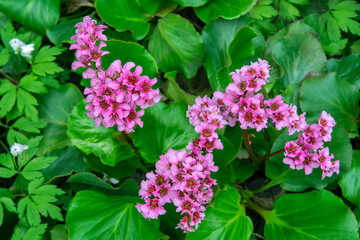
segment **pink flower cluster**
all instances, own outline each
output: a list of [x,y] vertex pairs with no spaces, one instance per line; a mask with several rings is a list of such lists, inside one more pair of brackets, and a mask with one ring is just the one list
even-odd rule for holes
[[[131,71],[136,65],[132,62],[126,62],[123,67],[120,60],[115,61],[104,71],[101,66],[101,57],[109,52],[100,50],[102,47],[106,46],[105,42],[107,38],[103,33],[105,25],[96,25],[96,21],[86,16],[83,21],[74,25],[77,27],[76,34],[70,39],[76,39],[76,43],[71,44],[70,49],[76,49],[76,60],[72,65],[73,70],[82,67],[88,68],[83,73],[83,78],[90,78],[91,88],[86,88],[83,94],[88,95],[85,101],[89,102],[86,106],[87,114],[90,118],[94,118],[94,124],[98,127],[102,123],[107,128],[116,125],[119,131],[132,132],[136,125],[143,126],[143,123],[140,118],[144,113],[144,109],[160,101],[159,89],[153,90],[152,86],[157,82],[156,78],[151,79],[147,76],[141,76],[143,70],[141,66],[137,66],[133,72]],[[137,107],[141,108],[138,111]]]
[[331,115],[323,111],[317,124],[307,125],[303,126],[303,133],[298,135],[298,140],[287,142],[285,146],[285,153],[286,158],[282,159],[284,163],[290,165],[290,168],[295,169],[304,169],[307,175],[311,173],[314,168],[320,167],[322,171],[322,178],[323,180],[326,176],[330,178],[335,171],[339,175],[339,160],[331,161],[334,157],[334,155],[329,153],[329,148],[323,146],[325,142],[331,141],[332,128],[335,126],[335,122]]
[[186,145],[187,150],[177,151],[171,149],[164,155],[160,156],[160,160],[156,164],[155,175],[153,172],[146,174],[147,180],[142,182],[139,194],[145,200],[145,204],[139,204],[135,207],[142,213],[145,218],[157,218],[158,215],[165,214],[164,204],[172,202],[183,217],[177,226],[186,232],[191,232],[196,230],[198,225],[205,216],[205,205],[210,201],[213,194],[211,186],[216,185],[216,181],[210,177],[210,173],[218,171],[218,167],[214,166],[212,149],[222,149],[223,145],[219,139],[216,130],[224,127],[228,123],[222,117],[220,107],[216,101],[205,96],[204,98],[198,97],[195,104],[189,107],[187,114],[196,132],[200,133],[200,137]]
[[[216,131],[228,125],[233,127],[238,121],[242,129],[252,128],[260,131],[272,123],[279,130],[287,126],[290,135],[300,131],[299,140],[286,143],[284,163],[289,164],[292,169],[305,169],[305,174],[310,174],[313,168],[320,166],[323,171],[323,177],[331,176],[333,172],[339,172],[339,161],[331,161],[334,155],[329,155],[329,148],[323,148],[323,143],[331,140],[332,127],[336,124],[334,120],[328,113],[323,112],[317,124],[308,125],[305,120],[305,113],[297,115],[297,106],[285,104],[280,94],[273,99],[265,100],[263,94],[257,93],[266,82],[269,75],[269,64],[264,60],[260,60],[231,73],[234,82],[228,85],[225,92],[214,92],[213,97],[197,97],[193,106],[189,106],[187,113],[190,123],[195,127],[195,131],[201,135],[186,146],[187,150],[178,151],[171,149],[164,155],[160,156],[160,160],[156,164],[156,170],[147,174],[147,180],[142,181],[139,194],[146,204],[137,204],[136,208],[146,218],[156,218],[166,212],[163,206],[167,203],[173,203],[183,216],[178,226],[186,232],[194,231],[205,216],[205,205],[210,201],[213,194],[211,186],[216,185],[216,181],[210,178],[210,173],[219,170],[214,164],[212,153],[213,149],[224,149]],[[269,124],[267,118],[271,119]]]

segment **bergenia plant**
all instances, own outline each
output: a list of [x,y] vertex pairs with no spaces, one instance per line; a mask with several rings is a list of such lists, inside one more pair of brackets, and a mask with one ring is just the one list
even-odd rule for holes
[[167,0],[22,1],[0,1],[0,239],[26,239],[177,240],[284,240],[312,239],[327,240],[358,240],[360,235],[360,107],[360,24],[359,19],[360,5],[354,0],[299,1],[291,0]]

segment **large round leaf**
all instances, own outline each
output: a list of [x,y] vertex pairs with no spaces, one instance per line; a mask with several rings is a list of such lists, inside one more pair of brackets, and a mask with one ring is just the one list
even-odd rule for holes
[[143,128],[136,127],[133,137],[134,143],[146,161],[153,163],[159,160],[159,156],[163,154],[171,148],[178,150],[184,149],[190,141],[197,136],[196,132],[194,131],[194,127],[189,124],[189,120],[186,116],[187,105],[181,102],[174,102],[169,105],[162,103],[158,103],[150,108],[146,109],[145,114],[142,118],[144,124]]
[[61,177],[69,175],[75,172],[86,172],[90,170],[83,160],[81,153],[71,146],[67,148],[60,149],[51,153],[51,157],[52,155],[58,158],[50,164],[50,166],[42,170],[42,172],[45,177],[45,182],[50,181],[57,177]]
[[351,84],[356,86],[360,89],[360,56],[351,55],[347,57],[340,60],[338,59],[330,59],[328,62],[327,67],[327,71],[329,72],[333,71],[338,73],[336,74]]
[[94,191],[83,191],[78,192],[70,204],[66,219],[66,223],[68,224],[70,239],[74,240],[81,239],[92,239],[113,240],[117,239],[138,240],[157,240],[164,236],[164,234],[158,230],[159,226],[158,222],[154,220],[150,221],[146,219],[134,207],[139,198],[127,196],[110,196]]
[[77,18],[75,19],[69,20],[65,20],[60,22],[55,26],[51,28],[47,29],[47,35],[50,41],[56,45],[61,47],[62,42],[70,42],[70,40],[71,36],[75,35],[75,24],[79,22],[81,22],[84,20],[81,18]]
[[206,214],[205,218],[194,233],[189,233],[187,239],[190,240],[196,240],[200,239],[205,240],[210,240],[214,239],[219,240],[227,240],[231,239],[242,240],[246,240],[250,238],[253,230],[253,225],[251,219],[246,215],[244,206],[240,205],[240,201],[241,197],[236,189],[232,187],[226,186],[224,190],[221,190],[217,197],[215,199],[213,207],[208,207],[205,213]]
[[39,117],[47,121],[48,123],[47,127],[43,131],[44,138],[39,146],[39,153],[44,154],[49,151],[52,151],[59,148],[64,147],[70,143],[66,134],[67,128],[67,121],[69,116],[75,105],[79,103],[83,98],[82,94],[77,87],[72,84],[66,84],[57,89],[51,88],[47,94],[40,97],[39,102]]
[[100,17],[108,24],[113,27],[118,31],[123,31],[128,30],[132,31],[135,39],[139,40],[145,37],[149,31],[149,27],[148,18],[144,16],[141,10],[139,2],[136,0],[96,0],[95,5],[97,11]]
[[347,129],[351,129],[355,121],[359,114],[359,110],[358,106],[359,100],[359,92],[357,88],[346,81],[336,76],[336,73],[329,73],[322,76],[309,78],[304,81],[300,90],[300,106],[303,111],[307,112],[306,117],[310,120],[317,120],[323,110],[331,114],[335,121]]
[[262,214],[266,222],[264,233],[267,240],[276,240],[280,239],[293,240],[303,239],[310,240],[354,240],[358,239],[357,232],[357,223],[354,214],[350,211],[349,207],[344,204],[340,198],[325,190],[319,190],[306,193],[292,194],[287,194],[280,197],[276,200],[272,211],[263,211]]
[[231,62],[228,55],[227,49],[230,43],[240,28],[249,23],[244,18],[232,20],[225,20],[220,18],[204,26],[202,33],[202,37],[204,42],[205,48],[205,54],[204,61],[203,65],[205,69],[211,86],[213,90],[219,90],[221,89],[219,85],[216,80],[216,74],[219,69],[226,66],[230,64]]
[[60,15],[60,0],[43,0],[39,1],[19,0],[2,0],[0,3],[0,11],[4,13],[12,19],[33,30],[44,35],[45,35],[45,29],[55,26],[56,22],[57,22]]
[[339,182],[340,185],[342,189],[344,197],[345,197],[350,201],[358,206],[360,206],[360,190],[359,192],[360,186],[360,150],[354,150],[353,153],[353,157],[350,170],[347,172],[345,172]]
[[217,81],[220,86],[224,89],[231,83],[234,82],[232,78],[229,74],[235,70],[242,67],[245,60],[254,56],[255,52],[253,40],[257,35],[254,29],[248,26],[244,26],[237,32],[234,38],[231,42],[228,47],[227,52],[229,59],[229,63],[218,71],[216,75]]
[[[315,188],[320,189],[326,187],[328,183],[333,182],[340,177],[335,173],[331,178],[327,177],[323,180],[320,179],[322,174],[320,168],[315,169],[310,175],[305,175],[304,170],[293,170],[287,165],[283,163],[284,154],[281,153],[270,158],[270,161],[266,161],[266,176],[272,180],[274,184],[280,184],[282,188],[291,191],[302,191],[308,188]],[[332,141],[325,144],[325,146],[329,147],[330,153],[334,154],[334,160],[340,160],[340,173],[349,169],[352,156],[352,149],[349,138],[345,130],[339,126],[333,128]],[[287,130],[276,140],[272,148],[271,152],[275,152],[285,147],[285,143],[288,141],[296,140],[298,135],[294,134],[289,136]]]
[[110,129],[107,129],[101,125],[102,126],[96,127],[94,124],[94,120],[89,118],[86,114],[87,111],[85,109],[86,102],[82,100],[73,110],[69,118],[67,134],[70,140],[71,144],[86,154],[92,153],[99,157],[103,163],[114,167],[117,163],[133,156],[134,154],[133,150],[126,143],[118,141],[115,137],[112,136]]
[[188,6],[197,7],[203,5],[209,1],[210,0],[174,0],[174,2],[176,2],[181,6]]
[[206,4],[202,6],[194,9],[196,14],[203,22],[207,23],[218,18],[219,16],[228,19],[234,19],[239,17],[247,13],[256,4],[256,0],[229,0],[225,1],[219,0],[211,0]]
[[306,77],[309,72],[318,72],[322,73],[325,69],[326,65],[326,57],[324,53],[318,40],[313,37],[310,33],[298,32],[292,32],[277,42],[272,49],[272,57],[281,67],[282,72],[283,76],[280,80],[281,85],[286,88],[288,86],[295,83],[300,82]]
[[143,74],[148,75],[151,79],[157,75],[158,71],[157,65],[155,60],[144,47],[139,44],[130,42],[126,42],[117,40],[109,40],[105,43],[108,45],[102,49],[108,51],[111,53],[102,57],[102,67],[105,68],[109,67],[112,62],[118,59],[120,59],[123,66],[127,62],[133,62],[137,65],[142,66],[143,70]]
[[204,54],[204,50],[203,41],[200,35],[195,30],[191,23],[190,23],[184,18],[175,14],[170,14],[165,17],[160,19],[153,33],[149,42],[149,50],[156,60],[161,71],[166,72],[173,71],[175,70],[184,74],[185,78],[190,78],[194,76],[201,65]]

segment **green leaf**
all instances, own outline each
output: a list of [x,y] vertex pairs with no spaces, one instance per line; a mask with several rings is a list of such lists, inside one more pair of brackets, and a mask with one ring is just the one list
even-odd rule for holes
[[48,123],[47,127],[43,131],[44,137],[39,147],[39,153],[40,155],[44,154],[49,151],[64,147],[70,143],[66,134],[67,128],[67,124],[68,118],[75,105],[79,103],[83,98],[82,94],[76,86],[72,84],[66,84],[62,85],[60,89],[49,89],[48,94],[44,95],[39,98],[39,117],[47,121]]
[[280,0],[278,5],[279,11],[279,16],[286,21],[292,21],[296,19],[296,18],[300,16],[300,13],[298,9],[286,0]]
[[344,173],[341,178],[339,182],[339,184],[341,187],[343,192],[343,196],[345,197],[354,204],[356,204],[359,208],[360,204],[360,191],[359,193],[360,185],[360,150],[354,150],[353,153],[353,157],[350,170],[349,171]]
[[55,26],[56,23],[60,15],[60,0],[53,0],[33,1],[23,0],[15,1],[9,0],[5,0],[0,2],[0,11],[4,12],[8,16],[14,20],[27,27],[41,34],[45,34],[45,29]]
[[352,44],[350,48],[351,48],[351,54],[359,56],[360,54],[360,40],[355,41],[353,44]]
[[356,86],[360,89],[360,57],[352,55],[345,58],[340,59],[342,60],[336,59],[330,59],[328,62],[327,67],[327,71],[330,72],[337,72],[337,75],[351,84]]
[[249,13],[250,16],[254,19],[261,20],[264,18],[269,18],[273,17],[277,15],[277,12],[271,4],[273,3],[273,0],[259,0],[256,5],[257,6],[253,7]]
[[75,148],[71,147],[59,149],[58,150],[51,152],[51,156],[56,157],[56,160],[52,162],[49,166],[41,171],[45,178],[45,182],[49,182],[53,181],[56,177],[60,177],[69,175],[75,172],[85,172],[90,170],[84,162],[80,153]]
[[54,162],[56,159],[56,157],[48,157],[40,156],[42,157],[37,157],[31,160],[22,170],[20,174],[26,179],[28,180],[32,180],[34,179],[42,176],[42,174],[39,170],[49,167],[50,163]]
[[36,55],[34,59],[34,63],[41,63],[52,62],[56,60],[56,56],[61,54],[64,50],[64,49],[59,48],[55,47],[51,47],[48,45],[43,47],[42,47]]
[[344,127],[348,130],[351,129],[355,121],[359,114],[358,104],[359,102],[359,92],[357,88],[351,85],[346,81],[336,76],[336,73],[329,73],[323,76],[307,78],[303,83],[300,92],[300,104],[303,111],[307,112],[306,117],[309,120],[317,120],[323,110],[332,115],[336,122]]
[[195,100],[196,96],[186,93],[185,91],[180,88],[175,79],[176,79],[176,72],[169,72],[164,75],[165,79],[166,77],[167,79],[165,90],[165,94],[169,99],[186,103],[187,105],[191,105],[195,104]]
[[108,51],[112,54],[108,54],[102,57],[102,68],[108,68],[112,62],[118,59],[121,59],[121,63],[124,64],[127,62],[133,62],[137,65],[140,65],[143,69],[143,74],[147,75],[151,78],[155,77],[158,73],[157,65],[155,60],[144,47],[137,43],[127,42],[116,40],[109,40],[105,42],[107,46],[103,48],[104,51]]
[[194,7],[198,7],[205,4],[206,3],[210,1],[208,0],[175,0],[173,1],[177,3],[181,6],[190,7],[188,6]]
[[291,84],[295,83],[300,82],[306,77],[309,72],[323,72],[325,68],[326,64],[326,57],[324,53],[318,40],[314,38],[311,34],[307,33],[297,32],[292,32],[277,42],[272,49],[272,56],[276,63],[281,66],[282,74],[282,78],[279,83],[285,88]]
[[357,239],[357,223],[354,215],[349,209],[349,207],[344,204],[340,198],[325,190],[319,190],[306,193],[292,194],[286,194],[280,197],[276,200],[272,211],[261,211],[266,222],[264,232],[265,237],[270,240],[275,239],[285,239],[289,240],[306,239],[311,240],[320,239],[324,240],[337,239]]
[[16,172],[14,164],[13,162],[12,155],[8,154],[0,154],[0,164],[4,166],[5,167],[0,167],[0,177],[5,178],[10,178],[16,174],[17,174],[17,170]]
[[113,167],[102,163],[99,158],[93,155],[89,155],[89,156],[84,157],[84,160],[87,166],[88,166],[93,170],[99,173],[106,174],[110,177],[112,177],[116,179],[122,179],[130,176],[135,173],[137,169],[141,169],[145,171],[147,171],[147,170],[142,164],[139,158],[135,157],[127,159],[124,161],[118,163]]
[[38,78],[40,82],[41,81],[45,86],[54,88],[59,89],[60,89],[60,85],[58,80],[56,79],[54,75],[48,75],[44,77],[39,76]]
[[56,26],[47,29],[47,36],[51,42],[57,46],[61,46],[63,42],[69,43],[70,41],[71,36],[75,35],[75,24],[82,21],[82,18],[76,18],[76,19],[60,21]]
[[[266,176],[271,179],[274,184],[280,184],[281,187],[289,191],[302,191],[308,188],[313,188],[320,189],[326,187],[328,183],[336,181],[339,177],[336,173],[332,177],[328,177],[323,180],[321,178],[322,173],[320,168],[315,169],[310,175],[305,175],[304,170],[293,170],[287,165],[283,163],[284,154],[281,153],[270,158],[270,160],[266,162]],[[349,138],[345,130],[339,126],[334,126],[332,136],[332,141],[325,144],[324,147],[329,147],[330,153],[334,153],[334,160],[340,160],[340,176],[343,171],[348,171],[351,164],[352,154],[351,155],[352,149]],[[280,135],[273,145],[271,152],[275,152],[285,147],[285,143],[288,141],[296,140],[298,135],[294,134],[289,136],[287,131]]]
[[232,62],[229,58],[228,51],[228,47],[231,42],[240,28],[250,23],[250,22],[243,18],[232,20],[225,20],[220,18],[204,26],[202,33],[202,37],[204,42],[205,48],[205,54],[204,61],[203,65],[205,69],[211,86],[213,90],[221,90],[220,86],[216,79],[216,75],[217,71],[223,67],[227,66]]
[[198,69],[201,65],[204,54],[204,48],[202,38],[195,30],[192,24],[180,16],[175,14],[170,14],[165,17],[160,19],[153,33],[149,42],[149,50],[156,60],[161,71],[164,72],[177,71],[183,73],[186,78],[192,78],[196,73]]
[[145,239],[149,240],[162,238],[165,235],[158,230],[159,226],[155,220],[150,221],[146,219],[136,210],[135,205],[139,198],[137,198],[126,196],[110,196],[94,191],[82,191],[77,193],[70,204],[66,218],[66,222],[68,225],[70,235],[70,239],[85,239],[96,238],[105,240],[116,239],[142,240]]
[[232,187],[226,186],[217,196],[214,201],[214,207],[208,206],[205,212],[206,217],[195,232],[189,233],[187,239],[192,240],[202,239],[206,240],[215,239],[222,240],[235,239],[244,240],[249,239],[253,231],[253,225],[251,219],[246,215],[244,206],[240,205],[241,198],[237,190]]
[[231,42],[228,47],[227,52],[229,59],[229,64],[218,71],[216,75],[217,80],[222,89],[225,89],[233,80],[229,74],[236,69],[242,67],[245,60],[254,56],[255,52],[254,46],[253,44],[253,40],[257,35],[254,29],[248,26],[243,26],[245,27],[240,28]]
[[138,1],[128,0],[96,0],[95,5],[97,11],[100,17],[109,25],[113,27],[118,31],[123,31],[128,30],[132,31],[135,39],[139,40],[145,37],[149,31],[149,27],[148,18],[143,15],[140,5]]
[[333,16],[337,23],[339,28],[344,32],[348,32],[349,29],[352,34],[354,34],[360,36],[360,23],[353,19],[351,19],[357,17],[356,10],[360,10],[360,4],[358,4],[354,1],[352,0],[348,0],[350,1],[332,1],[333,4],[329,5],[330,12]]
[[203,22],[208,23],[213,20],[217,19],[219,17],[226,19],[234,19],[239,17],[249,12],[256,3],[256,0],[228,0],[225,2],[221,0],[211,0],[206,4],[200,7],[194,9],[196,14]]
[[9,50],[5,48],[3,49],[0,48],[0,66],[2,66],[6,64],[9,60],[10,55],[9,54]]
[[150,14],[154,14],[158,9],[161,2],[161,0],[139,0],[140,6],[141,4],[141,9],[145,12],[149,13]]
[[144,124],[143,128],[137,127],[133,135],[134,144],[139,150],[143,158],[150,163],[154,163],[159,160],[159,156],[165,153],[171,148],[177,150],[183,149],[191,140],[197,136],[197,134],[194,130],[193,126],[190,125],[187,117],[186,116],[187,105],[181,102],[174,102],[169,105],[160,102],[150,108],[146,109],[142,120]]
[[25,117],[20,117],[22,118],[17,119],[13,125],[11,126],[14,128],[15,128],[31,133],[40,133],[40,130],[38,129],[44,128],[47,124],[47,122],[45,120],[41,119],[39,119],[35,122],[34,122],[29,119]]
[[133,179],[129,179],[124,182],[119,188],[115,188],[110,184],[105,182],[101,179],[95,175],[91,173],[79,173],[70,177],[67,182],[76,193],[83,190],[92,190],[105,193],[105,194],[118,196],[127,195],[134,196],[138,196],[139,189],[136,183]]
[[0,104],[0,117],[2,117],[6,115],[13,107],[15,103],[16,99],[17,92],[17,88],[15,84],[10,83],[10,81],[4,79],[2,81],[1,80],[0,95],[4,95],[1,97]]
[[42,76],[46,76],[47,74],[51,75],[63,71],[63,68],[59,67],[57,63],[51,62],[45,62],[41,63],[37,63],[32,66],[32,71],[37,75]]
[[54,219],[61,221],[63,221],[60,208],[52,204],[57,201],[55,195],[60,195],[65,192],[58,188],[54,185],[42,185],[45,178],[40,178],[34,180],[29,183],[28,188],[29,196],[23,198],[19,201],[18,208],[19,217],[21,218],[26,212],[26,216],[28,221],[31,226],[39,225],[41,221],[40,214],[45,217],[49,216]]
[[11,240],[39,240],[43,239],[43,236],[41,236],[45,233],[47,226],[47,224],[41,224],[39,225],[34,227],[30,227],[22,236],[21,228],[17,226],[15,229],[14,233],[12,236]]
[[223,149],[214,149],[213,151],[214,161],[216,165],[219,165],[224,166],[234,160],[240,149],[242,144],[242,130],[237,123],[234,127],[227,126],[224,133],[220,138],[221,141],[224,147]]
[[37,80],[37,77],[32,75],[25,75],[20,81],[20,87],[21,87],[29,92],[35,93],[39,93],[39,94],[48,92],[47,91],[47,89],[45,88],[43,83],[39,81],[35,81]]
[[19,87],[17,94],[17,106],[20,112],[22,112],[24,111],[26,116],[30,118],[31,120],[36,121],[38,118],[38,110],[34,107],[38,105],[38,103],[35,97],[34,97],[26,91],[20,88]]
[[50,231],[51,239],[52,240],[68,240],[69,238],[69,234],[68,227],[62,224],[58,224]]
[[87,111],[85,109],[86,102],[83,100],[74,108],[69,117],[67,134],[70,140],[71,144],[83,152],[87,155],[92,153],[99,157],[103,163],[108,165],[113,166],[122,161],[133,156],[134,152],[126,142],[120,142],[110,133],[112,133],[111,129],[107,129],[103,126],[97,127],[94,126],[94,120],[89,118],[86,114]]

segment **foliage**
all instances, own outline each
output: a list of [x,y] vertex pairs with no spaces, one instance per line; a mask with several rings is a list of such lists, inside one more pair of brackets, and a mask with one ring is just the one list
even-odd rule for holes
[[[258,239],[358,239],[360,222],[360,122],[359,92],[360,86],[360,24],[359,20],[360,4],[353,0],[275,0],[167,0],[24,1],[2,0],[0,4],[0,222],[1,238],[10,239]],[[269,120],[266,127],[260,131],[253,129],[241,129],[239,124],[216,130],[224,149],[213,149],[213,160],[219,171],[210,174],[218,183],[212,187],[213,196],[205,211],[206,216],[195,232],[185,234],[176,227],[181,218],[175,207],[165,205],[166,214],[150,221],[146,220],[135,206],[145,200],[139,198],[139,191],[151,174],[145,174],[159,168],[158,160],[171,149],[180,151],[200,136],[186,115],[187,108],[206,96],[211,97],[214,91],[224,91],[234,78],[230,73],[255,61],[259,58],[265,59],[271,67],[269,82],[258,91],[268,100],[280,94],[285,103],[297,108],[297,114],[305,113],[309,124],[316,123],[324,110],[337,121],[332,131],[332,140],[324,144],[340,163],[339,173],[322,180],[321,169],[314,169],[312,175],[292,169],[284,163],[284,149],[286,142],[297,140],[297,134],[289,135],[287,129],[278,131],[274,120]],[[159,88],[162,101],[144,110],[144,114],[132,133],[121,132],[115,127],[96,127],[85,106],[92,101],[89,93],[85,100],[82,93],[92,85],[91,72],[71,66],[78,56],[68,47],[74,42],[75,24],[82,21],[84,16],[89,16],[107,27],[104,33],[108,39],[102,50],[110,53],[101,57],[101,67],[106,70],[115,60],[121,60],[121,67],[128,61],[142,67],[144,76],[158,80],[153,89]],[[143,111],[138,103],[137,111]]]

